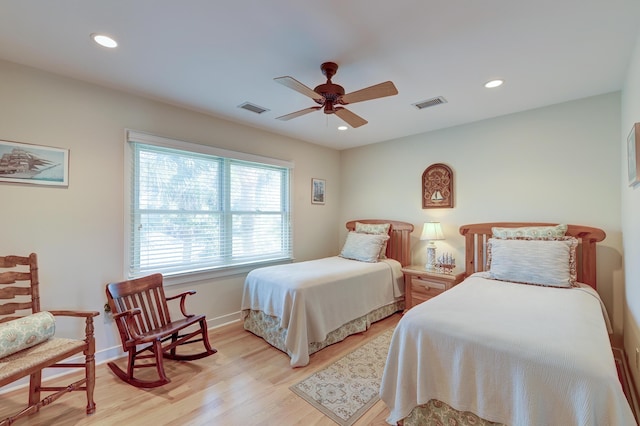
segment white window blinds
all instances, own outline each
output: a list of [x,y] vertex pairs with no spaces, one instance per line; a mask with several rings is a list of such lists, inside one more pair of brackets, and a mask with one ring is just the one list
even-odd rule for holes
[[129,245],[129,276],[134,277],[156,272],[167,274],[181,274],[262,262],[288,259],[292,258],[290,211],[290,163],[282,161],[177,141],[129,131],[127,140],[130,157]]

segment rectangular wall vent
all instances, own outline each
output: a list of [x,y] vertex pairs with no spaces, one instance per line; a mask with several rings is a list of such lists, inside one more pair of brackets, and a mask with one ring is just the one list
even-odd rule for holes
[[431,107],[445,103],[447,103],[447,100],[443,97],[441,96],[426,100],[416,103],[412,104],[418,109],[422,109],[426,108]]
[[237,107],[259,114],[261,114],[267,111],[269,111],[270,110],[248,102],[246,102],[242,104]]

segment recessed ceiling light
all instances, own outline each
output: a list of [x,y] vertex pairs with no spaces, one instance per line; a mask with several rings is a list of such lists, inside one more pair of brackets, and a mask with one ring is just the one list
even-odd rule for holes
[[497,79],[496,80],[492,80],[485,83],[484,87],[489,88],[495,88],[501,86],[504,82],[503,80]]
[[95,42],[104,47],[110,48],[114,48],[118,46],[118,44],[115,40],[108,36],[100,34],[94,33],[90,35],[92,36],[91,37]]
[[348,127],[343,125],[341,126],[340,127],[339,125],[338,130],[344,131],[348,129]]

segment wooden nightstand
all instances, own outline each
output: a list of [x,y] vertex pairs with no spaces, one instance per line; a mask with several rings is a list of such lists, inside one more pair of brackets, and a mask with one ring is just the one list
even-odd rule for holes
[[423,266],[417,265],[411,265],[402,268],[405,284],[405,311],[416,305],[425,301],[451,288],[455,285],[463,281],[465,277],[465,273],[454,270],[452,274],[446,274],[428,271]]

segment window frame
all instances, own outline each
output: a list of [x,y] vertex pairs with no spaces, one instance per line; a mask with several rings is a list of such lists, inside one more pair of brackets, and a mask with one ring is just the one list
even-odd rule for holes
[[133,200],[133,183],[134,175],[133,171],[134,153],[133,143],[138,143],[208,155],[234,160],[244,161],[285,168],[289,169],[287,187],[289,192],[285,194],[288,201],[289,217],[289,256],[275,260],[257,260],[241,264],[217,266],[201,270],[169,273],[163,273],[165,285],[171,285],[245,274],[258,267],[287,263],[293,262],[293,189],[293,182],[294,162],[240,152],[159,136],[125,128],[124,159],[124,264],[123,276],[129,279],[143,275],[135,275],[131,273],[132,236]]

